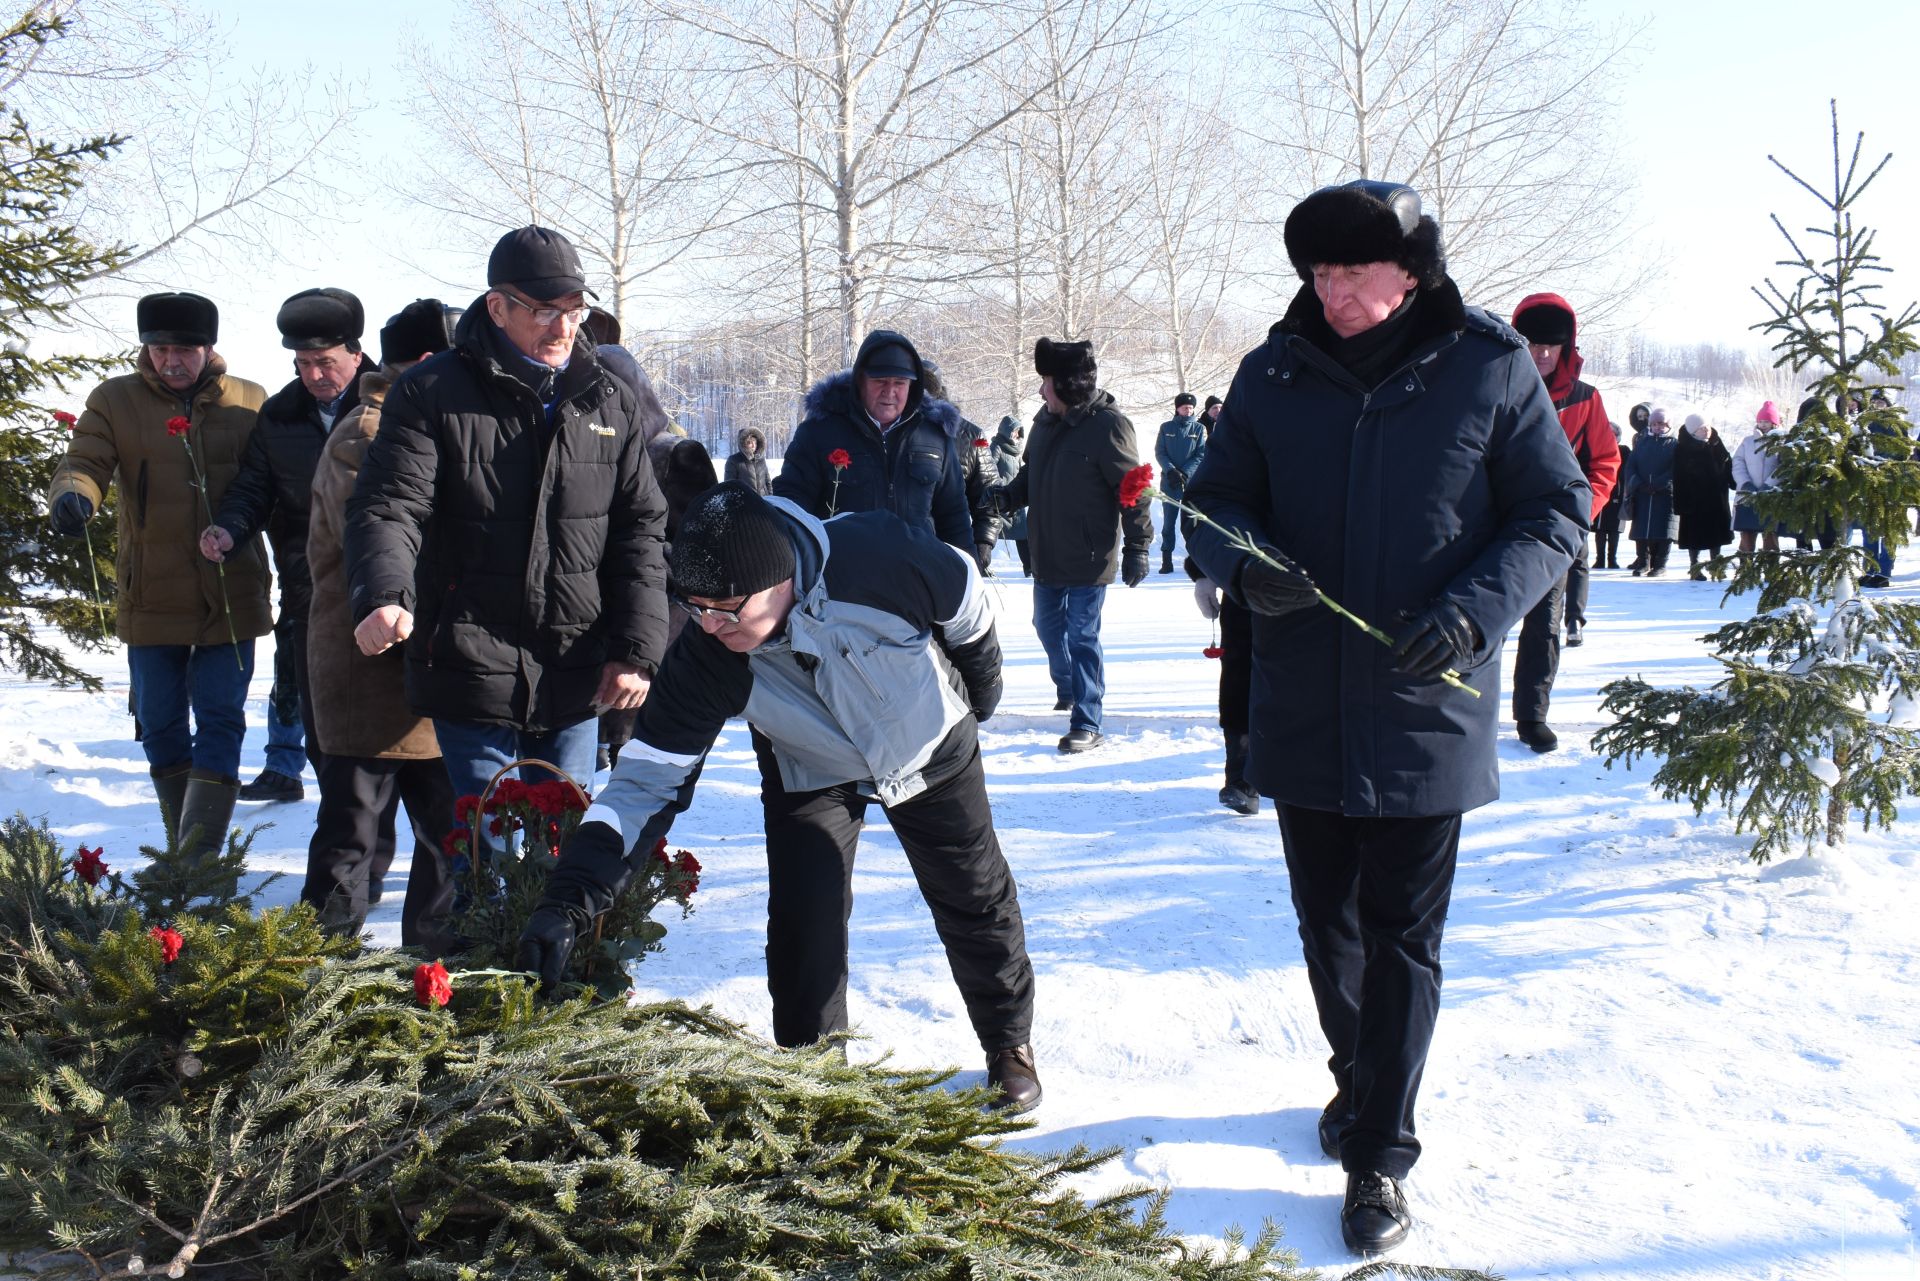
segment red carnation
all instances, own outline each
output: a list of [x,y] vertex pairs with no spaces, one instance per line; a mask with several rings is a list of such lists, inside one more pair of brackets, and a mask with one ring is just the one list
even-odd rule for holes
[[989,447],[990,442],[985,438],[976,438],[973,443],[975,449],[985,449]]
[[1208,646],[1203,649],[1203,657],[1210,659],[1222,659],[1224,651],[1220,646]]
[[1141,464],[1128,472],[1123,479],[1119,488],[1118,499],[1122,507],[1136,506],[1153,484],[1154,473],[1152,464]]
[[683,896],[689,896],[697,891],[699,884],[699,875],[702,869],[700,862],[690,851],[681,850],[674,865],[678,873],[686,882],[683,891]]
[[191,422],[187,417],[175,415],[166,421],[166,430],[169,436],[185,436],[191,431]]
[[77,418],[74,414],[64,411],[56,411],[53,415],[54,420],[57,424],[70,430],[77,424]]
[[160,943],[163,964],[172,964],[181,953],[184,943],[184,937],[170,927],[155,927],[149,931],[149,936]]
[[84,846],[80,846],[72,863],[77,878],[90,886],[96,886],[108,874],[109,868],[103,859],[104,847],[89,849]]
[[414,990],[416,999],[421,1005],[431,1008],[444,1006],[451,1000],[452,990],[449,973],[440,962],[436,961],[417,966],[414,972]]
[[837,448],[829,453],[827,460],[830,465],[837,469],[844,469],[850,466],[852,461],[849,453],[844,449]]
[[450,859],[463,853],[460,843],[471,839],[471,831],[466,827],[460,826],[449,830],[443,838],[442,845],[443,851]]
[[480,807],[480,800],[478,796],[469,794],[459,797],[455,804],[455,817],[457,823],[470,826],[478,814]]
[[653,858],[670,865],[672,861],[671,857],[667,852],[667,839],[663,836],[658,839],[652,853]]

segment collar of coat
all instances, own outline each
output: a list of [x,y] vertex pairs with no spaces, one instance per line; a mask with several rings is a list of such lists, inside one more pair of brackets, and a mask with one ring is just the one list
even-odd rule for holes
[[1065,414],[1056,414],[1043,404],[1035,418],[1035,427],[1045,424],[1055,424],[1068,427],[1087,420],[1096,414],[1114,409],[1116,402],[1111,393],[1105,390],[1096,390],[1093,396],[1082,404],[1068,407]]
[[[486,295],[482,294],[466,309],[456,327],[454,353],[474,366],[482,379],[517,388],[526,397],[538,396],[533,388],[502,365],[493,348],[492,332],[498,332],[486,310]],[[577,335],[567,366],[559,371],[554,383],[555,405],[579,399],[585,392],[598,388],[606,395],[613,395],[613,378],[601,364],[594,346],[582,329]],[[503,333],[498,340],[511,348]]]
[[[852,370],[844,370],[820,379],[807,392],[804,402],[804,418],[813,418],[836,414],[858,425],[872,426],[872,422],[859,398]],[[958,440],[965,436],[970,442],[971,437],[956,407],[948,401],[925,394],[894,426],[899,427],[912,421],[917,413],[945,436]]]
[[[1426,352],[1437,340],[1464,332],[1479,333],[1512,348],[1525,349],[1525,339],[1477,308],[1467,308],[1452,278],[1444,276],[1438,286],[1420,291],[1416,298],[1408,348],[1417,355]],[[1278,350],[1291,341],[1302,342],[1325,355],[1327,346],[1335,338],[1325,319],[1323,307],[1310,282],[1296,294],[1283,318],[1270,328],[1270,340]]]

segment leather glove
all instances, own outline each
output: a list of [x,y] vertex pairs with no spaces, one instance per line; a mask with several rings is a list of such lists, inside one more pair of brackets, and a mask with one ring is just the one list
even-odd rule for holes
[[968,696],[971,711],[977,722],[984,722],[995,712],[1003,694],[1003,682],[996,677],[989,683],[977,687],[968,686]]
[[989,571],[994,544],[990,542],[981,542],[975,544],[977,566],[983,574]]
[[1410,675],[1424,678],[1437,676],[1450,668],[1464,672],[1481,640],[1477,628],[1453,602],[1442,599],[1414,617],[1395,638],[1391,652],[1394,665]]
[[1187,473],[1182,469],[1170,466],[1167,470],[1167,478],[1172,481],[1174,487],[1184,489],[1188,482]]
[[517,968],[538,974],[542,993],[551,992],[563,979],[577,939],[583,928],[582,914],[578,908],[544,901],[529,917],[519,940]]
[[1249,557],[1240,573],[1240,593],[1251,611],[1268,616],[1279,616],[1318,603],[1318,589],[1308,574],[1288,557],[1270,548],[1264,548],[1265,553],[1279,562],[1278,568],[1257,557]]
[[1149,576],[1149,551],[1146,547],[1126,548],[1123,553],[1122,572],[1122,580],[1127,588],[1134,588]]
[[86,524],[94,514],[94,507],[86,497],[76,492],[68,491],[60,495],[54,500],[49,513],[49,521],[55,532],[68,537],[78,537],[82,535]]
[[1197,606],[1203,617],[1209,620],[1217,620],[1220,610],[1218,588],[1210,579],[1202,578],[1194,582],[1194,593]]

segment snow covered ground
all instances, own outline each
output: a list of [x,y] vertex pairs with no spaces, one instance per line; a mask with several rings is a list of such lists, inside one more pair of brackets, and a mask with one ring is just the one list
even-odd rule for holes
[[[1603,682],[1628,673],[1663,682],[1713,678],[1700,637],[1725,617],[1717,585],[1595,574],[1588,645],[1566,652],[1552,718],[1564,748],[1544,757],[1503,738],[1504,799],[1467,817],[1447,944],[1445,1001],[1419,1112],[1426,1154],[1407,1186],[1419,1224],[1404,1261],[1490,1268],[1512,1279],[1920,1278],[1920,976],[1912,925],[1920,884],[1913,817],[1890,833],[1858,834],[1844,855],[1755,869],[1728,822],[1650,797],[1651,765],[1607,771],[1588,750]],[[1087,756],[1059,757],[1053,743],[1064,730],[1030,626],[1028,585],[1005,555],[994,581],[1008,653],[1008,697],[982,734],[1000,833],[1018,877],[1038,979],[1037,1052],[1047,1095],[1024,1146],[1117,1145],[1088,1190],[1144,1181],[1173,1188],[1173,1224],[1200,1237],[1273,1217],[1309,1266],[1347,1268],[1335,1221],[1344,1178],[1317,1150],[1313,1123],[1332,1089],[1304,975],[1272,810],[1242,818],[1216,804],[1222,750],[1208,632],[1180,575],[1107,597],[1108,744]],[[109,688],[98,696],[0,682],[0,806],[46,815],[64,838],[100,845],[121,869],[161,832],[145,768],[125,714],[125,666],[101,663]],[[643,995],[681,997],[768,1031],[762,956],[764,878],[755,768],[744,728],[733,726],[715,750],[697,800],[672,836],[706,865],[697,909],[637,971]],[[901,852],[882,821],[869,829],[856,879],[851,1000],[864,1054],[910,1064],[962,1064],[977,1082],[980,1058]],[[269,899],[295,897],[314,806],[242,807],[241,822],[273,821],[255,845],[255,866],[289,873]],[[260,768],[267,683],[254,687],[245,775]],[[378,940],[396,942],[402,863],[373,923]]]

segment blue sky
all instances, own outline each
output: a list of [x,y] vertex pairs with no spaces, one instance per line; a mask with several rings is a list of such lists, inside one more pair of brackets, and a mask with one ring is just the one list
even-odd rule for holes
[[[1644,216],[1646,246],[1664,255],[1664,271],[1632,317],[1659,340],[1759,344],[1746,328],[1765,315],[1750,292],[1786,248],[1767,219],[1776,210],[1795,230],[1816,218],[1818,207],[1766,161],[1770,151],[1816,182],[1827,173],[1828,98],[1839,98],[1843,132],[1866,128],[1872,159],[1901,147],[1910,131],[1911,91],[1902,73],[1920,39],[1920,3],[1889,4],[1870,19],[1828,21],[1808,6],[1780,1],[1677,0],[1651,16],[1643,5],[1595,0],[1584,11],[1603,22],[1651,20],[1631,66],[1623,68],[1621,134]],[[371,200],[328,235],[288,249],[289,264],[236,266],[235,279],[206,283],[229,309],[225,347],[235,370],[276,387],[291,371],[271,328],[277,299],[314,283],[338,283],[361,293],[373,325],[415,297],[430,294],[464,302],[481,288],[487,245],[445,246],[423,273],[390,252],[401,212]],[[373,105],[360,124],[361,164],[349,184],[366,193],[387,164],[403,165],[414,131],[399,110],[395,42],[407,26],[429,31],[455,11],[454,0],[337,0],[322,12],[225,0],[207,4],[230,28],[237,61],[284,66],[293,58],[367,77]],[[1891,267],[1890,301],[1920,295],[1920,151],[1897,157],[1871,191],[1862,216],[1879,227],[1878,248]],[[475,51],[476,74],[484,74],[484,51]]]

